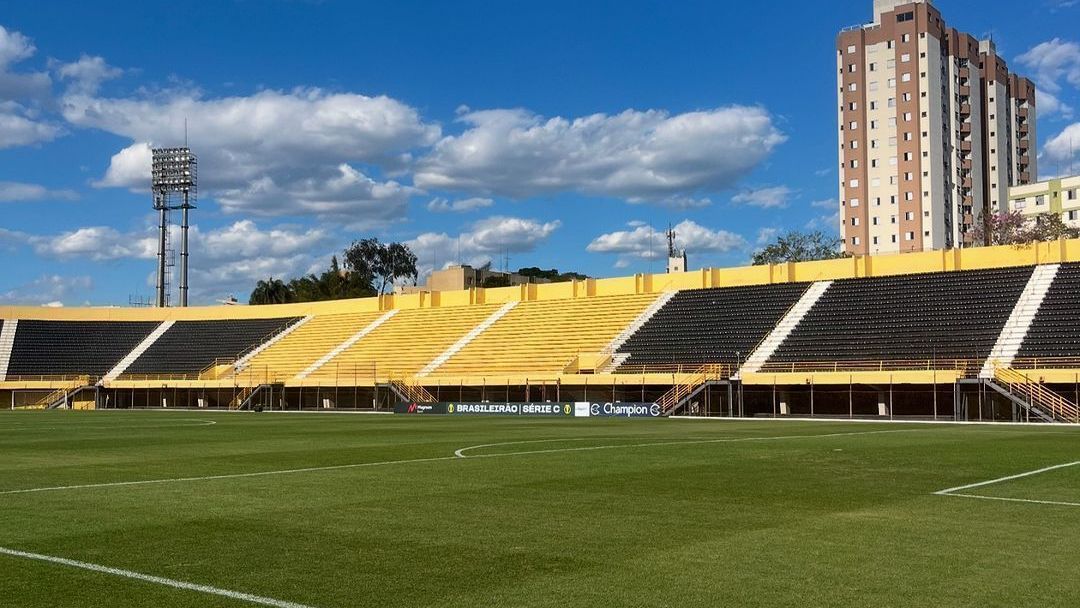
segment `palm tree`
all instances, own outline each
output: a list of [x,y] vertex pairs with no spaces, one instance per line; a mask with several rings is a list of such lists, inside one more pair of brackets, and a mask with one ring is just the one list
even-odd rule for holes
[[266,280],[260,280],[252,292],[248,303],[252,305],[277,304],[289,303],[294,300],[290,288],[281,280],[270,277]]

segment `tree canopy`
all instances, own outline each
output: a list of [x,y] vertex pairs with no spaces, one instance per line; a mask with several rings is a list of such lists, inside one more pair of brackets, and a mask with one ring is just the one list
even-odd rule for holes
[[760,250],[754,253],[752,261],[753,265],[760,265],[833,259],[846,257],[841,248],[842,240],[838,237],[828,235],[820,231],[806,232],[792,231],[777,236],[773,241]]
[[1033,216],[1025,216],[1020,210],[981,216],[974,230],[974,238],[977,245],[1026,245],[1037,242],[1053,241],[1062,238],[1080,238],[1080,229],[1067,225],[1062,218],[1060,213],[1049,212]]
[[376,239],[365,239],[354,243],[343,253],[344,267],[340,264],[337,256],[333,257],[329,268],[319,274],[311,274],[294,279],[286,283],[280,279],[270,278],[257,282],[248,302],[254,305],[320,301],[366,297],[383,294],[397,281],[403,279],[415,279],[417,275],[417,258],[406,245],[399,243],[382,244]]

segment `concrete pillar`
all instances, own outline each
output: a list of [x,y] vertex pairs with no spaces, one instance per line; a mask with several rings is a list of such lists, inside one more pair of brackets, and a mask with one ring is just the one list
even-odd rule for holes
[[888,406],[888,394],[884,391],[878,391],[878,415],[882,417],[886,417],[889,415]]

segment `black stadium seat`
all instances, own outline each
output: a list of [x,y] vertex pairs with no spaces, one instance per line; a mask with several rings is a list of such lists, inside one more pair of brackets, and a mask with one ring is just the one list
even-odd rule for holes
[[230,359],[259,344],[296,322],[299,318],[278,318],[272,319],[219,320],[203,321],[178,321],[173,325],[124,372],[127,374],[192,374],[204,370],[217,359]]
[[764,370],[784,370],[785,363],[804,362],[887,361],[945,359],[975,359],[987,357],[1033,272],[1033,266],[1001,269],[934,273],[836,281],[832,285],[770,358]]
[[[1017,356],[1020,359],[1045,358],[1080,357],[1080,263],[1062,264],[1036,315]],[[1044,367],[1053,363],[1044,361],[1039,364]],[[1065,367],[1076,367],[1067,363]]]
[[109,371],[147,337],[158,326],[159,322],[19,320],[8,370],[8,376],[62,375],[80,375],[101,376]]
[[618,370],[624,372],[674,365],[691,366],[712,363],[736,364],[737,352],[744,359],[770,332],[809,287],[809,283],[789,283],[785,284],[689,290],[679,292],[618,349],[618,353],[630,355]]

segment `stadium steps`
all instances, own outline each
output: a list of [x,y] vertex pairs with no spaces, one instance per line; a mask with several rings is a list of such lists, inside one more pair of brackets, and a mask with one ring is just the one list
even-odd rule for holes
[[436,403],[437,399],[421,385],[404,379],[392,379],[388,382],[378,386],[389,390],[405,403]]
[[297,380],[303,380],[318,370],[336,357],[350,348],[366,336],[370,334],[399,313],[398,308],[388,311],[348,338],[343,342],[295,376]]
[[303,326],[314,318],[311,314],[300,319],[296,322],[274,336],[269,340],[258,345],[248,352],[239,357],[233,366],[236,372],[242,372],[252,360],[266,350],[279,342],[295,331]]
[[981,379],[985,386],[991,389],[1026,411],[1030,412],[1038,419],[1045,422],[1054,422],[1053,418],[1044,412],[1034,407],[1024,399],[1014,394],[1008,389],[1000,384],[991,379]]
[[1035,318],[1060,269],[1060,264],[1038,265],[1016,303],[980,373],[981,378],[995,378],[995,370],[999,367],[1009,368],[1019,352]]
[[611,359],[596,373],[612,373],[630,357],[630,353],[619,353],[620,348],[667,304],[679,292],[677,291],[664,292],[627,327],[621,332],[601,351],[601,355],[608,355]]
[[127,370],[129,366],[133,363],[167,331],[176,323],[174,320],[168,320],[163,322],[129,353],[122,359],[108,372],[102,377],[98,384],[103,385],[116,379]]
[[746,359],[744,364],[737,372],[737,377],[745,373],[755,373],[761,370],[768,360],[795,329],[801,321],[832,285],[833,281],[823,281],[813,283],[790,309],[775,327],[762,341]]
[[518,305],[518,301],[512,301],[502,306],[428,364],[415,375],[419,378],[431,374],[483,333]]
[[1080,423],[1080,408],[1076,405],[1023,372],[1005,367],[995,367],[992,379],[983,379],[986,384],[1000,393],[1002,388],[1012,396],[1009,398],[1045,421],[1067,423]]
[[692,399],[708,387],[719,383],[729,371],[723,365],[703,365],[682,382],[676,384],[656,401],[664,415],[672,415],[687,404]]
[[0,381],[4,381],[6,377],[11,355],[18,323],[16,319],[0,320]]
[[522,302],[499,321],[444,364],[432,375],[445,376],[491,376],[525,374],[560,374],[583,355],[595,355],[655,301],[657,294],[639,294]]
[[274,343],[248,359],[240,370],[234,375],[250,379],[245,384],[252,385],[262,382],[281,382],[288,381],[326,355],[329,351],[384,314],[381,310],[317,315]]

